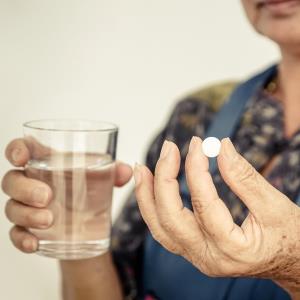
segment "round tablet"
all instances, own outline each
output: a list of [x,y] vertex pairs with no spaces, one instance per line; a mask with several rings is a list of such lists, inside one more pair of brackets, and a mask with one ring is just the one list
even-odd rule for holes
[[205,139],[202,144],[202,150],[204,154],[208,157],[214,157],[218,156],[220,151],[221,145],[221,144],[220,140],[214,137],[209,137]]

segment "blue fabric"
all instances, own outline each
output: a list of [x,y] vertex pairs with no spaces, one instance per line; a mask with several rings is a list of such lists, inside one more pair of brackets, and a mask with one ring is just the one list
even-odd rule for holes
[[[250,278],[211,278],[206,276],[183,258],[167,251],[153,239],[149,232],[145,242],[144,254],[143,285],[144,295],[153,295],[155,299],[166,300],[290,300],[289,295],[281,288],[271,281],[267,280]],[[214,136],[220,138],[231,137],[246,107],[248,102],[257,90],[263,86],[266,82],[276,71],[277,67],[273,66],[265,71],[254,77],[242,84],[233,92],[228,101],[216,116],[207,132],[207,136]],[[189,205],[189,194],[186,183],[184,178],[180,178],[180,187],[185,204]],[[210,171],[214,172],[217,166],[215,161],[210,161]]]
[[250,278],[210,278],[202,273],[183,258],[169,252],[162,247],[149,235],[146,241],[145,246],[146,259],[144,261],[144,281],[145,295],[151,295],[160,300],[290,300],[289,296],[285,291],[270,280]]

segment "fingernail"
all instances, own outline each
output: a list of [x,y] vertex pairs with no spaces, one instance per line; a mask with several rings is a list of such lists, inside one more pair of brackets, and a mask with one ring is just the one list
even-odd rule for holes
[[140,166],[137,162],[135,165],[134,172],[135,187],[136,186],[137,186],[141,183],[142,177]]
[[195,136],[193,136],[190,142],[189,147],[189,151],[190,153],[194,152],[197,148],[199,140],[199,138]]
[[35,204],[39,206],[45,206],[47,204],[48,198],[49,197],[48,192],[45,188],[39,187],[37,188],[35,188],[32,193],[32,196],[34,203]]
[[169,141],[165,140],[162,147],[160,155],[160,159],[163,159],[167,157],[170,151],[171,146]]
[[21,149],[17,148],[13,150],[11,154],[11,156],[13,163],[18,163],[20,157],[21,151]]
[[234,159],[237,153],[235,148],[230,139],[231,138],[227,138],[223,139],[223,141],[222,146],[224,155],[229,159]]
[[37,223],[36,225],[41,227],[43,228],[48,227],[52,224],[53,220],[53,216],[51,212],[49,211],[42,211],[35,214],[35,220]]
[[31,239],[25,239],[22,243],[23,249],[26,251],[31,252],[36,251],[37,247],[37,246],[36,242]]

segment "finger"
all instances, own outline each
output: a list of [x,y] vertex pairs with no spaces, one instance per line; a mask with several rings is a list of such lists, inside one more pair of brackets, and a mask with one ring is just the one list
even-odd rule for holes
[[155,170],[154,186],[155,204],[158,217],[160,223],[166,232],[168,234],[178,241],[182,246],[191,249],[195,247],[195,238],[199,243],[203,238],[203,236],[196,221],[193,213],[188,209],[184,207],[180,196],[177,178],[180,166],[180,155],[178,147],[172,142],[165,141],[162,148],[160,157],[157,163]]
[[6,158],[15,166],[17,167],[21,167],[25,165],[28,161],[30,159],[30,155],[29,150],[25,143],[24,139],[18,138],[20,139],[16,139],[9,143],[5,151]]
[[116,164],[116,168],[115,183],[114,181],[115,186],[120,187],[121,187],[124,185],[131,179],[132,175],[132,167],[127,164],[121,162],[117,162]]
[[274,206],[280,205],[280,200],[274,202],[274,198],[282,199],[282,194],[264,179],[242,156],[238,154],[230,140],[227,138],[222,140],[221,151],[218,160],[218,164],[220,172],[223,178],[232,191],[242,200],[254,216],[255,217],[261,217],[265,214],[267,214],[270,209],[274,210]]
[[13,226],[11,230],[10,231],[10,238],[15,247],[23,252],[28,253],[32,253],[38,250],[38,241],[36,237],[25,229],[19,226]]
[[157,206],[159,213],[172,215],[177,214],[182,211],[184,207],[180,196],[179,189],[179,185],[177,179],[178,174],[180,166],[180,155],[178,147],[174,143],[167,141],[165,141],[162,147],[161,154],[159,159],[156,165],[155,171],[154,186],[154,192]]
[[232,237],[232,233],[237,230],[240,235],[242,230],[235,224],[229,211],[225,204],[219,197],[209,171],[209,162],[207,157],[202,153],[202,140],[197,137],[193,137],[190,143],[189,150],[186,160],[186,170],[187,182],[190,192],[195,215],[197,219],[202,226],[203,230],[216,240],[225,241]]
[[33,179],[25,177],[23,172],[18,170],[12,170],[7,173],[4,177],[2,181],[2,188],[4,192],[10,197],[19,201],[25,204],[36,207],[44,207],[48,205],[52,197],[52,193],[50,187],[46,184],[40,181]]
[[134,170],[134,174],[136,185],[135,193],[141,214],[151,233],[154,239],[160,243],[171,252],[179,254],[182,253],[181,248],[167,235],[162,227],[159,222],[154,202],[153,180],[153,176],[148,168],[144,166],[136,165]]
[[53,221],[53,215],[51,211],[47,209],[35,208],[30,207],[11,199],[7,203],[5,209],[5,213],[9,221],[17,225],[29,228],[44,229],[49,228]]

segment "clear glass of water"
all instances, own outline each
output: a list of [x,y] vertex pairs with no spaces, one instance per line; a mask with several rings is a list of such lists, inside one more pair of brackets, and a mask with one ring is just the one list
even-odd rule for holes
[[53,212],[54,218],[53,225],[47,230],[28,229],[39,238],[38,254],[59,259],[82,259],[101,255],[108,250],[110,243],[111,219],[111,207],[114,179],[116,150],[118,130],[117,126],[113,124],[97,121],[71,120],[41,120],[28,122],[23,125],[25,141],[30,151],[30,159],[25,168],[26,176],[48,183],[54,193],[48,208]]

